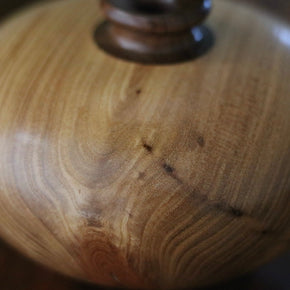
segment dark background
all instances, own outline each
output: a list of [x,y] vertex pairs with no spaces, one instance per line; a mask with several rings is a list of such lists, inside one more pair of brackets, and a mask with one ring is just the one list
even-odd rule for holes
[[[95,286],[90,285],[74,281],[50,271],[34,263],[23,257],[0,240],[0,289],[3,290],[93,290],[102,289]],[[257,271],[246,276],[230,282],[226,284],[210,288],[210,290],[290,290],[290,254],[286,254],[273,262],[261,268]],[[283,18],[290,23],[290,0],[231,0],[246,2],[256,5]],[[14,11],[39,0],[0,0],[0,25],[2,20],[8,17]],[[42,0],[43,1],[53,1],[51,0]]]
[[[273,13],[277,13],[283,17],[288,18],[286,19],[290,20],[290,1],[288,0],[228,0],[231,1],[247,2],[253,4],[254,4],[269,10]],[[26,5],[34,2],[47,1],[58,1],[56,0],[0,0],[0,17],[11,12],[12,11],[16,9],[18,9]],[[213,2],[215,1],[219,1],[217,0],[213,0]],[[68,0],[63,0],[66,1],[70,1]]]

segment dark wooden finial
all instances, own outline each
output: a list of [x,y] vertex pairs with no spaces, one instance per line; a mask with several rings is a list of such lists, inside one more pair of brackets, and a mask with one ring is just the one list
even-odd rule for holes
[[213,38],[211,32],[205,27],[201,25],[209,13],[211,8],[211,0],[123,0],[103,0],[101,5],[108,20],[101,24],[97,29],[95,35],[96,40],[99,46],[107,52],[118,57],[129,60],[144,63],[171,63],[188,60],[196,57],[202,54],[209,49],[213,42]]

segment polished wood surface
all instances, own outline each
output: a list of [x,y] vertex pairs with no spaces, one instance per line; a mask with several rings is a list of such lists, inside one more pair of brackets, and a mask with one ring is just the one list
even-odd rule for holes
[[[108,285],[126,285],[140,287],[162,286],[167,288],[212,283],[254,268],[287,248],[289,241],[289,68],[289,48],[280,35],[290,28],[284,22],[242,5],[224,1],[218,2],[208,23],[214,29],[218,41],[211,52],[196,61],[173,66],[153,67],[131,64],[111,58],[97,49],[88,31],[92,32],[99,17],[95,1],[60,1],[35,8],[8,21],[1,28],[0,62],[3,69],[0,73],[0,148],[1,236],[27,255],[61,272]],[[249,43],[244,50],[239,49],[244,42]]]
[[[40,266],[32,262],[16,252],[0,241],[0,277],[1,289],[6,290],[99,290],[104,288],[94,285],[81,282],[65,277]],[[274,261],[270,264],[264,266],[254,273],[226,283],[213,287],[202,289],[205,290],[289,290],[290,278],[290,271],[289,267],[290,263],[290,254]],[[111,288],[111,290],[115,289],[117,288]],[[105,288],[106,289],[110,290],[110,288]]]

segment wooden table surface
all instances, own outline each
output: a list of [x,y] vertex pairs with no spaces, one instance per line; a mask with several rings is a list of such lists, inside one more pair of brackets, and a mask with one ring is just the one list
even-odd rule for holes
[[[23,257],[0,240],[0,289],[3,290],[95,290],[101,288],[83,283],[77,282],[47,270]],[[210,290],[240,290],[290,290],[290,254],[283,256],[270,264],[263,267],[256,272],[250,275],[231,282],[225,285],[217,286]],[[289,22],[290,20],[290,0],[233,0],[236,1],[243,1],[260,5],[272,12],[278,14]],[[29,3],[38,0],[2,0],[0,7],[0,18],[9,17],[9,13]]]

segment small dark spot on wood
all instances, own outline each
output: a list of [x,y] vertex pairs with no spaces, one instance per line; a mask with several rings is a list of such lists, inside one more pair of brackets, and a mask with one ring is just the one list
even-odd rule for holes
[[167,173],[172,174],[174,172],[174,168],[169,165],[166,163],[165,164],[164,162],[163,167]]
[[153,151],[153,147],[145,143],[144,142],[143,146],[147,151],[151,153]]
[[[201,202],[205,202],[208,201],[208,197],[205,195],[202,194],[198,195],[198,196]],[[195,191],[193,191],[192,194],[195,195],[198,193]]]
[[133,256],[135,255],[129,255],[128,257],[127,255],[127,260],[129,265],[134,265],[135,263],[135,259],[137,259]]
[[144,172],[139,172],[138,176],[138,180],[140,180],[144,179],[146,175],[145,174]]
[[200,147],[204,147],[205,145],[205,141],[203,137],[201,136],[200,135],[197,139],[197,143],[198,143]]
[[215,208],[220,211],[230,214],[236,217],[236,218],[240,218],[240,217],[244,216],[244,213],[240,210],[236,208],[230,206],[229,208],[226,204],[219,202],[220,203],[215,203],[213,204],[214,208]]
[[231,212],[234,216],[238,217],[242,217],[244,215],[242,211],[238,209],[231,207]]
[[143,92],[141,91],[143,90],[139,89],[137,91],[136,89],[136,94],[139,95]]
[[226,211],[226,208],[224,204],[220,203],[215,203],[213,204],[214,208],[216,208],[218,210],[222,211]]
[[277,233],[274,229],[268,228],[266,228],[260,232],[262,233],[260,234],[265,235],[275,235]]
[[129,217],[133,217],[133,216],[127,209],[126,212],[129,216]]

